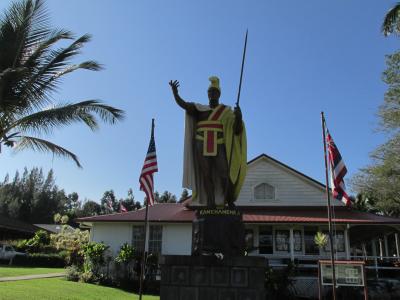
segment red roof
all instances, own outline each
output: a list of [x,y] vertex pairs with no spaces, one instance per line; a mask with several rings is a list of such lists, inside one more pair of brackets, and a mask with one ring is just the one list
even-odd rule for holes
[[[282,207],[284,206],[276,207],[238,207],[243,213],[243,219],[245,223],[327,223],[327,214],[326,207]],[[182,204],[162,203],[149,207],[149,222],[180,223],[191,223],[195,216],[195,211]],[[345,207],[335,207],[335,218],[332,220],[337,223],[362,224],[400,224],[400,219],[351,210]],[[145,208],[125,213],[118,213],[114,214],[79,218],[77,222],[85,222],[89,223],[96,222],[143,222],[145,217]]]

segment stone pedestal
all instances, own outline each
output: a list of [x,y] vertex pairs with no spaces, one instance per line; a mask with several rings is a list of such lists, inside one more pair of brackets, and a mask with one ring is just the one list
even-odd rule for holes
[[160,256],[161,274],[161,285],[160,300],[265,300],[265,291],[264,287],[265,279],[265,259],[261,257],[231,257],[220,260],[213,256],[185,256],[176,255],[172,256]]
[[196,218],[193,222],[192,243],[192,255],[212,255],[215,253],[221,253],[227,256],[243,256],[245,252],[245,229],[242,220],[242,215],[240,211],[236,209],[225,208],[223,209],[215,209],[203,208],[196,211]]

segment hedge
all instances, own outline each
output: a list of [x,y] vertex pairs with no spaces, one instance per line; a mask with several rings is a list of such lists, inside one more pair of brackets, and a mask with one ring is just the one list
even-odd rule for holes
[[64,258],[58,254],[49,254],[36,253],[32,254],[29,254],[25,256],[19,255],[15,256],[12,262],[12,265],[20,266],[41,267],[65,267],[66,263]]

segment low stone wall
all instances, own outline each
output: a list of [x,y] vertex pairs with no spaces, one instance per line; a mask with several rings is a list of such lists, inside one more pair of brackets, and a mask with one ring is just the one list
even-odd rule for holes
[[265,300],[265,295],[264,285],[265,283],[265,259],[261,257],[232,257],[221,260],[213,256],[160,256],[161,274],[161,287],[160,300],[212,300],[216,299],[221,300]]

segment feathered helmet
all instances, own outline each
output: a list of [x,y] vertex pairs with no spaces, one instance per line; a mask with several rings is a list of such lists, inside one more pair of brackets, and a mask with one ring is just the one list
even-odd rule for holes
[[219,78],[216,76],[211,76],[210,78],[209,76],[210,85],[208,89],[213,88],[214,88],[218,89],[221,94],[220,84],[219,83]]

